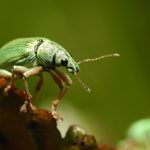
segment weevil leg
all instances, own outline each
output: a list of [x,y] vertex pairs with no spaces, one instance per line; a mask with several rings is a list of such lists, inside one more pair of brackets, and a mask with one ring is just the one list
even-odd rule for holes
[[15,86],[14,82],[16,73],[20,73],[21,75],[25,72],[29,70],[29,69],[23,66],[13,66],[11,76],[10,82],[8,88],[14,88]]
[[[43,72],[43,68],[40,66],[35,67],[30,69],[25,67],[19,66],[14,66],[13,68],[12,75],[13,73],[17,73],[17,72],[21,74],[23,77],[25,89],[27,93],[29,99],[29,101],[32,97],[29,91],[28,87],[27,78],[31,76],[33,76],[39,74],[42,70]],[[37,108],[30,102],[29,104],[31,109],[34,110]],[[21,107],[21,111],[23,106],[23,109],[26,105],[26,104],[22,106]],[[13,75],[11,81],[12,79],[12,83],[14,79],[13,80]]]
[[56,111],[57,108],[60,102],[60,101],[67,91],[70,86],[71,86],[72,82],[72,80],[68,77],[70,76],[68,76],[64,73],[58,70],[50,70],[50,73],[52,77],[60,89],[60,91],[57,97],[52,103],[52,105],[51,109],[53,117],[57,119],[63,119],[61,118],[60,118]]
[[71,79],[68,75],[63,72],[59,71],[60,70],[55,69],[55,71],[60,77],[63,81],[64,81],[65,85],[63,88],[63,91],[60,91],[60,92],[57,98],[61,100],[65,94],[72,84],[72,80]]
[[[6,85],[6,80],[10,80],[11,79],[12,73],[6,70],[8,70],[0,69],[0,80],[1,80],[1,84],[0,86],[4,90],[6,88],[7,85]],[[7,79],[5,80],[5,79]]]
[[23,72],[23,77],[25,85],[25,90],[26,88],[27,94],[31,95],[30,94],[28,88],[27,79],[28,77],[33,76],[39,74],[42,70],[43,72],[43,68],[41,66],[37,66],[37,67],[32,68],[27,71],[24,73]]
[[39,80],[36,86],[35,92],[33,97],[33,101],[35,101],[37,95],[41,89],[44,82],[43,74],[41,72],[39,75]]
[[[23,66],[13,66],[11,74],[10,82],[8,86],[6,87],[5,91],[7,91],[11,88],[14,88],[15,86],[14,82],[15,78],[15,77],[17,74],[18,73],[21,75],[25,72],[29,70],[29,69]],[[27,94],[28,94],[28,93],[27,92]]]
[[11,79],[12,75],[12,73],[6,70],[2,69],[0,69],[0,77],[3,78],[7,79]]
[[55,69],[55,71],[62,79],[66,84],[66,85],[70,87],[72,85],[72,81],[70,77],[66,74],[63,72],[59,70]]
[[[56,84],[57,84],[60,89],[60,91],[62,91],[64,87],[64,82],[63,81],[58,74],[55,74],[57,73],[53,70],[50,70],[49,72],[52,77],[54,80]],[[58,120],[61,119],[63,119],[58,115],[60,114],[57,114],[56,110],[60,100],[59,101],[58,96],[52,103],[51,110],[53,117]]]
[[[13,73],[3,69],[0,69],[0,77],[7,79],[7,80],[14,80],[14,76]],[[4,88],[4,92],[7,93],[10,88],[14,89],[15,85],[14,87],[14,83],[15,82],[11,81],[9,85],[8,85]]]
[[28,87],[27,78],[31,76],[39,74],[43,69],[41,66],[35,67],[30,69],[23,66],[14,66],[12,70],[11,81],[10,82],[10,86],[14,86],[14,76],[16,73],[20,73],[23,77],[25,88],[26,91],[28,95],[28,96],[30,100],[32,96],[31,95],[28,89]]

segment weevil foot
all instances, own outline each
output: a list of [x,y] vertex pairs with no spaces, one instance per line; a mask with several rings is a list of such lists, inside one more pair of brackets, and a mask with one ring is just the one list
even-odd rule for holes
[[60,100],[59,99],[55,99],[57,100],[52,101],[52,106],[51,110],[53,111],[57,111],[56,110],[59,104]]
[[3,90],[6,95],[8,95],[8,92],[15,89],[14,85],[13,88],[11,85],[7,85],[4,89],[5,90]]
[[[10,82],[4,89],[5,90],[3,90],[6,95],[7,95],[9,91],[12,91],[16,89],[15,85],[13,80],[11,81]],[[16,76],[15,75],[15,77],[16,77]]]
[[20,112],[22,112],[26,113],[27,111],[27,107],[28,101],[23,102],[25,103],[20,107]]
[[56,111],[52,111],[52,114],[53,118],[57,120],[58,121],[63,121],[63,119]]
[[28,105],[29,107],[32,111],[33,111],[37,109],[31,102],[25,101],[24,103],[20,108],[20,112],[22,112],[26,113],[28,110]]
[[58,105],[60,101],[61,100],[57,99],[52,102],[51,110],[53,117],[57,120],[63,121],[63,119],[56,111]]
[[27,92],[28,98],[30,101],[32,99],[32,95],[31,94]]
[[30,107],[33,111],[37,109],[31,102],[29,103]]

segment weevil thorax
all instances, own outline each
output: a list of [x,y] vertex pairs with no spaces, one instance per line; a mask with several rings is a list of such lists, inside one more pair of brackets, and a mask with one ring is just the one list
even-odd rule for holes
[[62,46],[55,42],[51,41],[47,39],[44,39],[42,44],[38,47],[37,54],[37,62],[40,66],[41,65],[47,69],[52,69],[50,68],[54,69],[58,67],[62,67],[60,66],[67,67],[65,68],[69,71],[68,72],[75,74],[79,71],[79,66],[72,57]]

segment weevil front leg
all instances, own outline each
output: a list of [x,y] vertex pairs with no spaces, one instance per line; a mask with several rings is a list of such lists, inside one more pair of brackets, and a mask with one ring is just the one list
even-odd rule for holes
[[64,92],[59,91],[61,92],[60,93],[58,97],[56,98],[61,99],[62,99],[65,94],[72,84],[72,80],[71,79],[68,75],[63,72],[59,71],[60,70],[55,69],[55,71],[60,77],[64,82],[65,83]]
[[57,97],[52,103],[52,105],[51,109],[53,117],[57,119],[63,119],[61,118],[60,118],[56,111],[57,108],[60,102],[60,101],[67,91],[70,86],[71,86],[72,82],[72,80],[68,77],[70,76],[68,76],[64,73],[58,70],[50,70],[50,73],[52,77],[60,89],[60,91]]

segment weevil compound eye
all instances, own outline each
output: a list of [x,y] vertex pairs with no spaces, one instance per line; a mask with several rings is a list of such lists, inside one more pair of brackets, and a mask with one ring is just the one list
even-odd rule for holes
[[68,63],[68,59],[67,58],[63,58],[62,60],[61,58],[61,64],[62,66],[66,66]]

